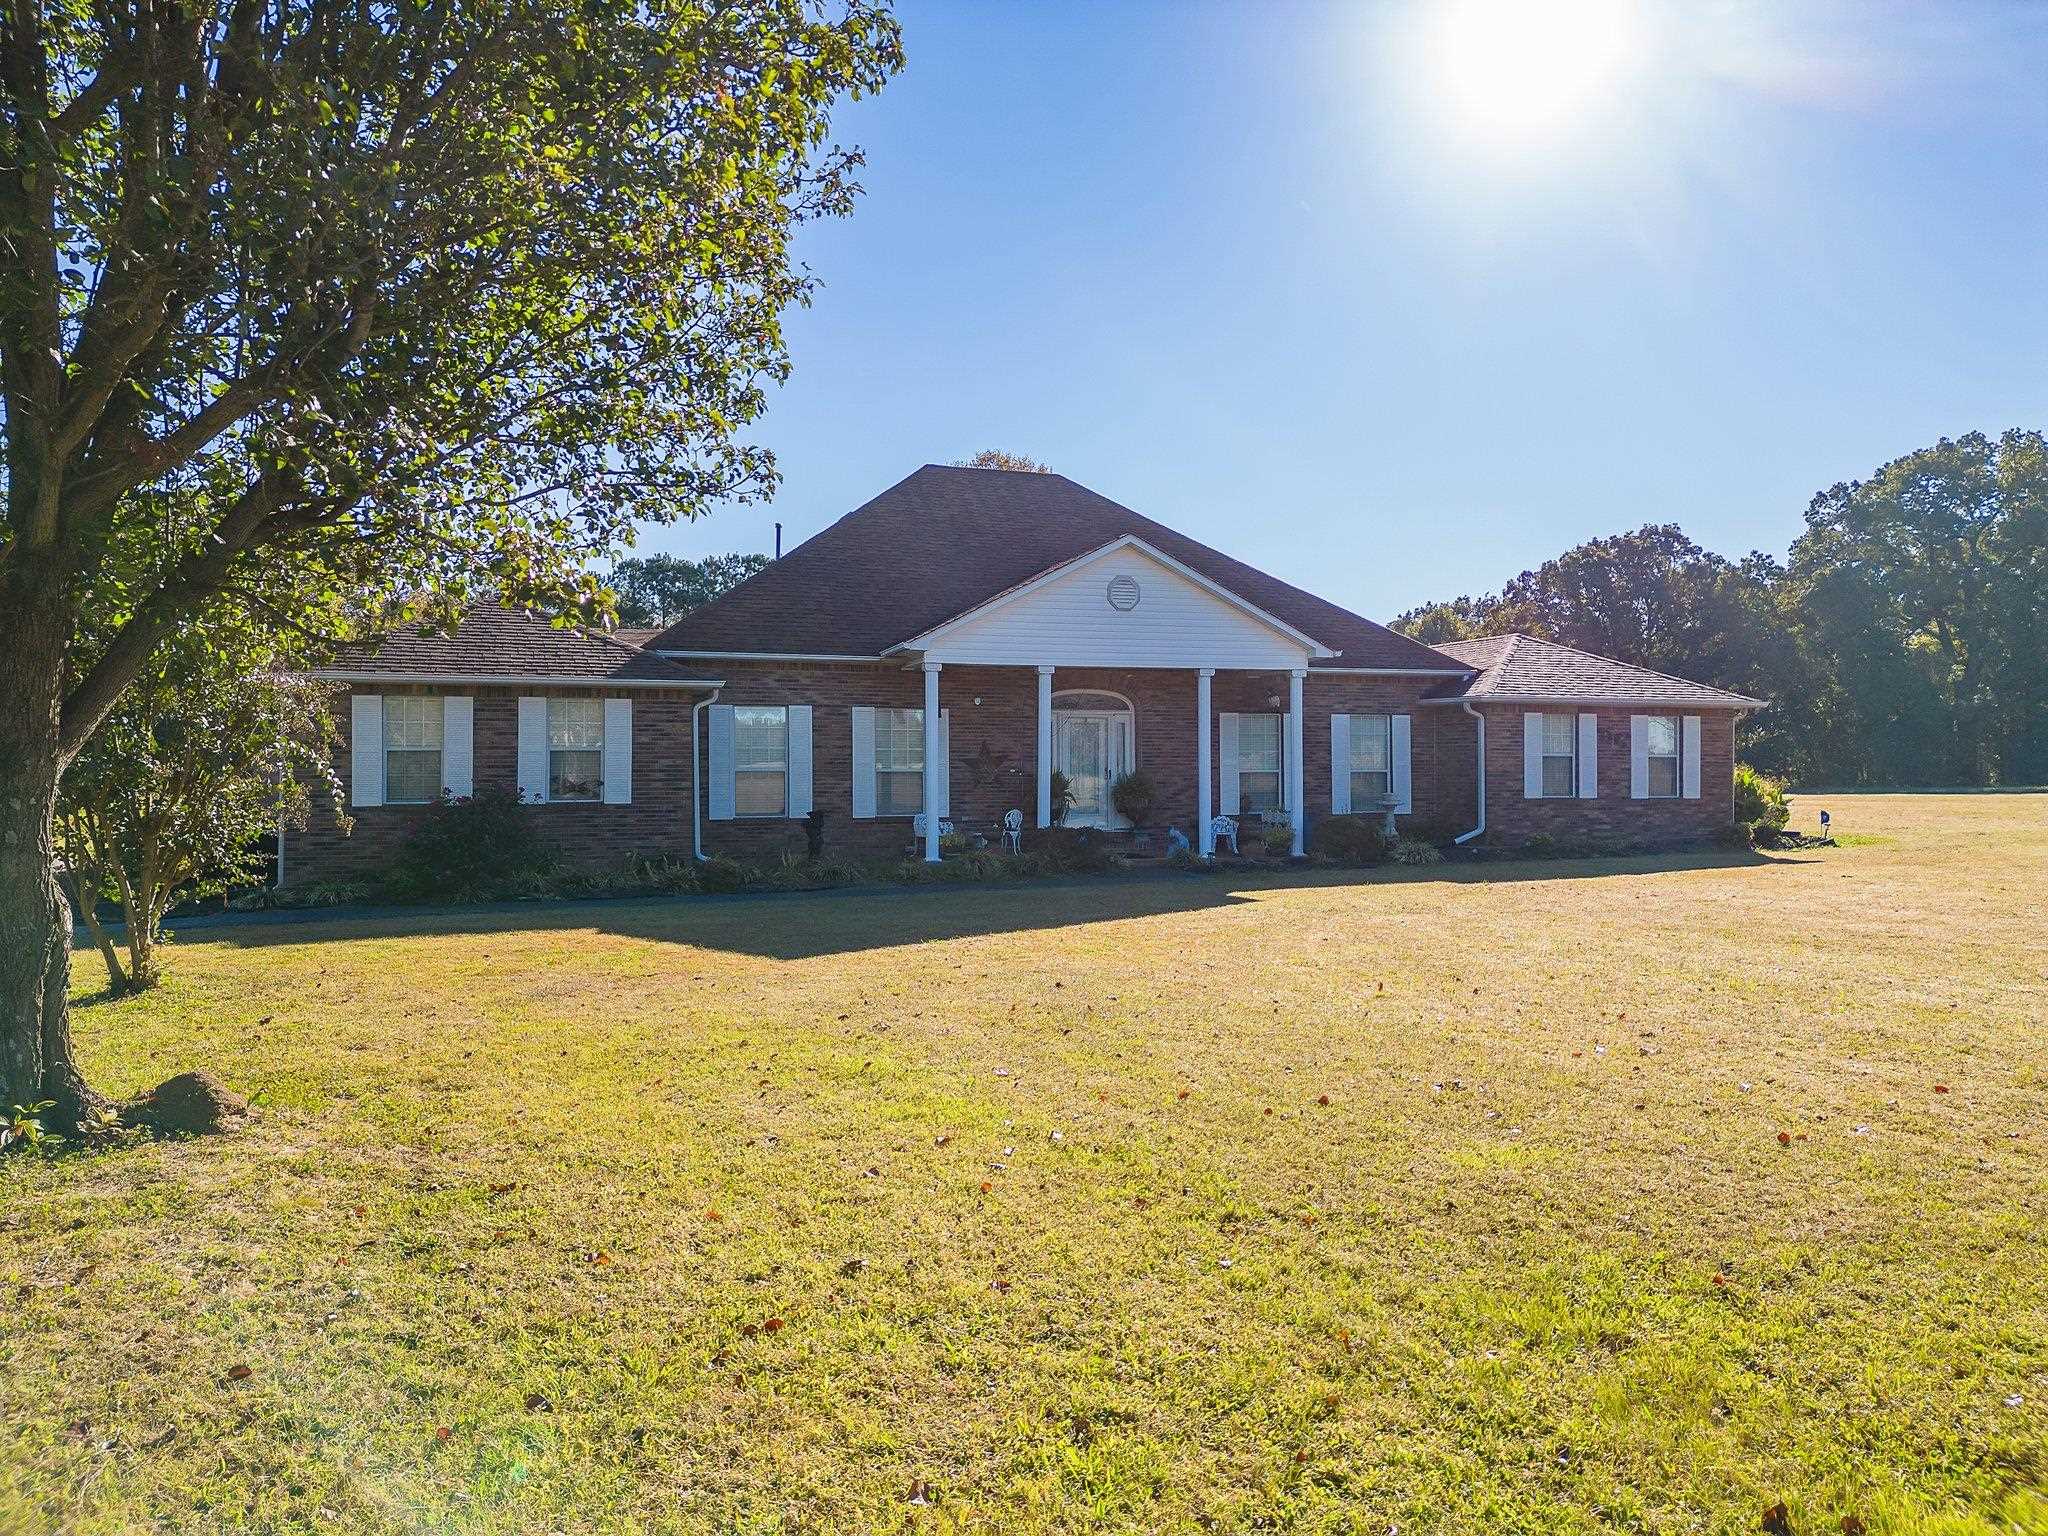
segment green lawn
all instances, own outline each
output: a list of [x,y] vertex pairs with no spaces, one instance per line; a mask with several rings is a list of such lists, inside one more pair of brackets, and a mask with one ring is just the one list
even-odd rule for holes
[[1827,796],[1853,846],[1794,855],[1511,865],[1487,873],[1099,881],[1060,886],[553,907],[521,913],[192,930],[160,995],[80,1010],[80,1043],[96,1080],[119,1092],[207,1063],[259,1102],[235,1136],[0,1165],[0,1531],[866,1532],[1211,1531],[1752,1531],[1781,1499],[1797,1532],[2048,1532],[2048,796]]

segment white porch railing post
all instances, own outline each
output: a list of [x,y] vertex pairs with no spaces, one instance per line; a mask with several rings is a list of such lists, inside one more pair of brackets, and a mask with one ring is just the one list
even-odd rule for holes
[[924,687],[923,724],[924,730],[923,806],[925,814],[924,860],[934,863],[940,862],[940,827],[938,785],[947,765],[942,761],[939,686],[940,663],[927,661],[922,664]]
[[1305,671],[1298,669],[1290,672],[1288,731],[1288,803],[1292,820],[1292,854],[1299,858],[1305,851],[1305,819],[1303,757],[1303,699]]
[[1051,825],[1051,777],[1053,766],[1053,734],[1052,683],[1055,668],[1040,664],[1036,669],[1037,679],[1037,759],[1036,782],[1036,826],[1042,829]]
[[1212,858],[1214,853],[1212,781],[1213,775],[1212,752],[1213,733],[1212,716],[1212,680],[1215,669],[1206,667],[1197,669],[1196,714],[1197,744],[1196,764],[1197,782],[1197,848],[1202,858]]

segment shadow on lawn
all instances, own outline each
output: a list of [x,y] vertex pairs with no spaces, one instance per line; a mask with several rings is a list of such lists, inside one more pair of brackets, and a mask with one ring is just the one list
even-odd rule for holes
[[181,927],[195,937],[246,947],[434,935],[584,930],[778,960],[797,960],[943,941],[1218,909],[1246,904],[1265,891],[1517,883],[1812,862],[1746,850],[1717,850],[1673,855],[1444,865],[1425,869],[1150,872],[997,885],[943,884],[707,897],[696,896],[501,904],[460,909],[389,908],[351,913],[291,911],[188,919]]

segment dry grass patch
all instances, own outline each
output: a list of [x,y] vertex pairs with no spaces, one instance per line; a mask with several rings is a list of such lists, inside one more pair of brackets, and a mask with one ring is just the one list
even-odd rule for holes
[[517,1531],[1749,1531],[1782,1499],[1796,1530],[1945,1533],[2048,1530],[2048,1113],[2047,799],[2012,796],[1831,797],[1838,828],[1880,842],[1780,857],[1577,863],[1230,884],[1208,879],[556,908],[520,914],[194,930],[159,996],[84,1009],[79,1028],[95,1077],[116,1091],[206,1063],[257,1100],[255,1123],[234,1137],[0,1166],[0,1530]]

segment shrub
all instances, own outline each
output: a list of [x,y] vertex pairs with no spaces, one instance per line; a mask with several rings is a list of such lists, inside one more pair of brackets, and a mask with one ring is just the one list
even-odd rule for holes
[[1388,848],[1388,855],[1394,863],[1409,866],[1426,866],[1442,862],[1442,854],[1433,843],[1415,837],[1399,837]]
[[1735,768],[1733,802],[1734,820],[1751,841],[1769,841],[1784,831],[1790,819],[1790,810],[1782,783],[1766,776],[1744,763]]
[[1136,828],[1148,825],[1158,797],[1156,783],[1145,769],[1135,769],[1118,777],[1111,786],[1111,802],[1117,813]]
[[1388,845],[1381,821],[1375,817],[1348,814],[1327,816],[1316,823],[1309,842],[1309,851],[1317,857],[1348,865],[1363,866],[1378,864],[1387,856]]
[[1268,855],[1285,856],[1291,853],[1293,845],[1293,827],[1288,821],[1282,820],[1264,824],[1257,835]]
[[542,834],[530,808],[522,804],[515,792],[487,787],[468,797],[444,797],[435,803],[401,849],[389,875],[390,893],[400,899],[479,899],[529,893],[547,884],[560,870],[560,852]]
[[1054,827],[1027,830],[1023,839],[1026,852],[1040,857],[1049,872],[1080,873],[1100,873],[1114,866],[1106,841],[1091,828]]
[[698,889],[711,894],[733,894],[747,889],[750,883],[750,872],[736,860],[725,856],[713,856],[700,862],[696,872]]

